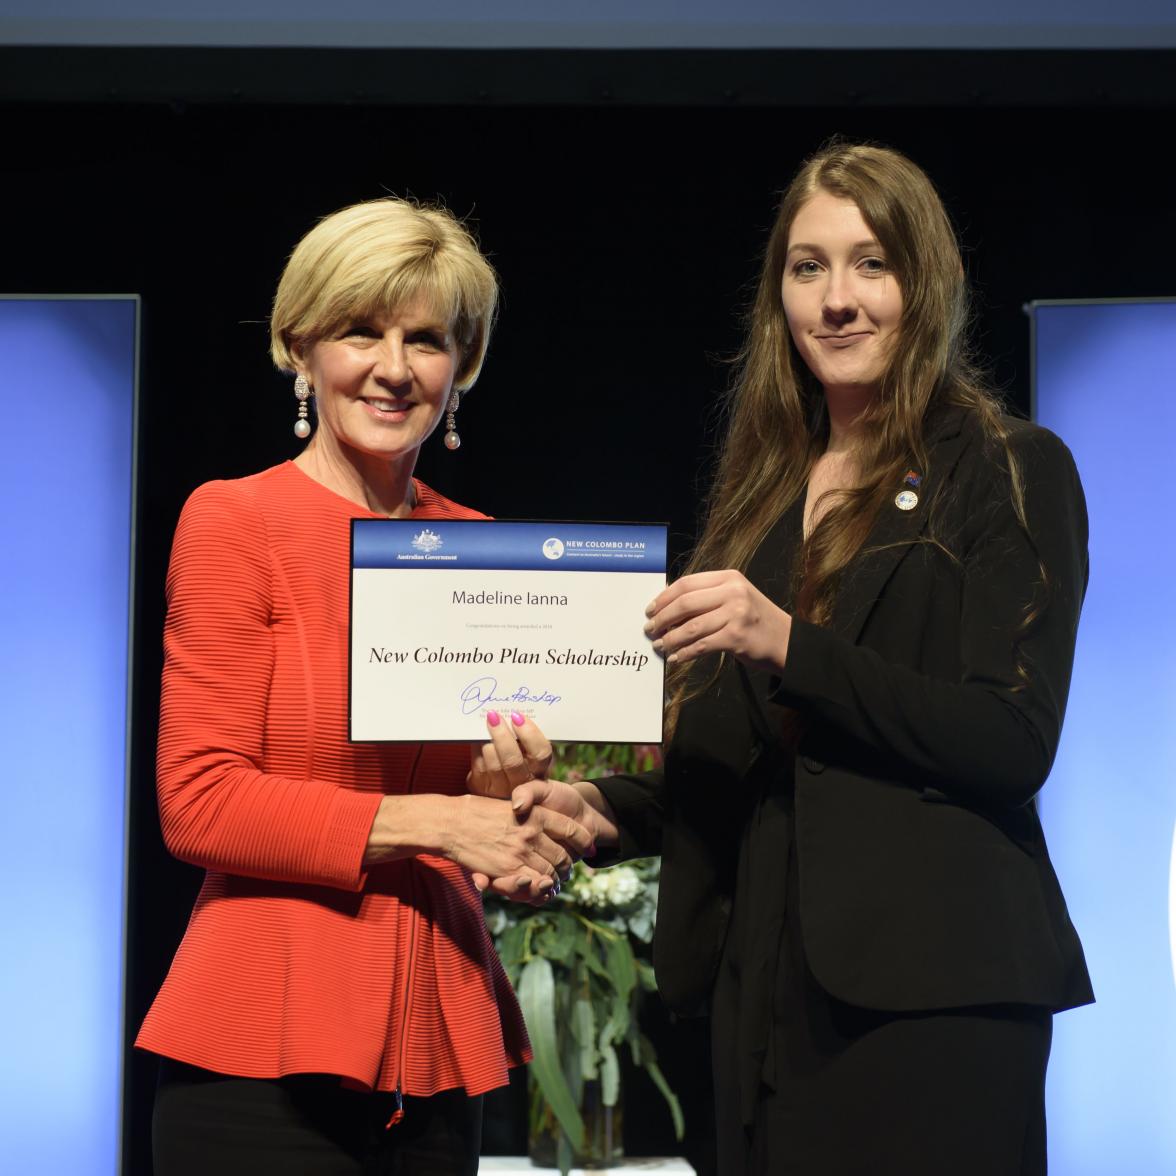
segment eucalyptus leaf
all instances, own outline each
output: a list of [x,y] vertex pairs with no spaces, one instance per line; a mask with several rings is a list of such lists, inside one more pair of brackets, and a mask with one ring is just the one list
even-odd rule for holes
[[533,1052],[532,1070],[546,1100],[551,1107],[563,1130],[576,1148],[582,1146],[583,1123],[577,1104],[570,1091],[561,1068],[554,1013],[555,989],[551,961],[541,956],[535,956],[522,968],[518,988],[518,997],[531,1040]]
[[585,934],[583,928],[575,941],[574,949],[591,971],[601,978],[607,980],[611,979],[608,971],[600,956],[603,937],[599,936],[594,933]]
[[619,997],[627,1002],[637,982],[637,975],[632,948],[627,936],[619,936],[607,942],[606,959],[607,970]]
[[574,1002],[571,1022],[572,1034],[579,1047],[579,1064],[580,1074],[583,1080],[592,1080],[598,1077],[595,1019],[591,1000],[585,997],[579,997]]
[[645,1066],[645,1057],[643,1049],[644,1038],[634,1020],[629,1027],[626,1039],[630,1047],[630,1051],[633,1063],[638,1066]]
[[629,930],[643,943],[649,943],[652,939],[655,915],[652,909],[642,908],[630,915],[627,921]]
[[641,960],[636,960],[636,967],[639,980],[643,990],[650,992],[657,990],[655,969],[649,964]]
[[527,929],[524,923],[520,922],[506,928],[496,938],[496,946],[503,963],[509,970],[521,962]]
[[644,1067],[666,1101],[673,1121],[676,1139],[680,1141],[684,1135],[684,1118],[680,1103],[678,1099],[669,1086],[657,1062],[650,1056],[645,1062]]
[[557,1145],[557,1164],[562,1176],[569,1176],[574,1159],[574,1149],[566,1134],[560,1133]]
[[615,1050],[612,1045],[602,1043],[601,1050],[600,1075],[602,1103],[606,1106],[615,1106],[619,1097],[620,1075],[619,1061]]
[[609,1010],[600,1033],[600,1048],[602,1052],[606,1044],[611,1045],[624,1039],[628,1032],[632,1022],[629,1003],[614,998],[609,1004]]
[[562,1050],[561,1061],[563,1073],[574,1101],[577,1107],[583,1108],[584,1076],[581,1069],[582,1062],[580,1050],[573,1041],[566,1037],[561,1042]]
[[577,948],[578,931],[573,918],[566,915],[556,915],[548,920],[533,936],[533,951],[555,962],[567,965]]

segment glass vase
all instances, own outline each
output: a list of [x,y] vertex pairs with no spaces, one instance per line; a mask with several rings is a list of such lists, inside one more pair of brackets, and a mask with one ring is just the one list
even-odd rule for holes
[[[621,1101],[613,1106],[604,1105],[599,1081],[588,1080],[583,1083],[580,1106],[584,1127],[583,1148],[572,1152],[570,1166],[588,1169],[601,1169],[617,1165],[623,1158],[622,1123],[623,1119]],[[528,1153],[534,1167],[559,1168],[559,1142],[561,1133],[558,1121],[533,1079],[529,1079],[531,1108]]]

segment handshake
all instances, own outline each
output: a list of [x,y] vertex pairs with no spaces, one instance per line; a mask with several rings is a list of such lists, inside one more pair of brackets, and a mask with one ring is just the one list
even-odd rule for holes
[[584,780],[573,785],[549,777],[553,749],[537,725],[516,712],[506,716],[490,711],[487,720],[490,742],[472,749],[468,786],[469,828],[454,828],[455,842],[448,856],[469,868],[477,889],[539,906],[551,900],[571,873],[574,861],[595,855],[598,846],[617,845],[618,831],[610,806],[596,786]]

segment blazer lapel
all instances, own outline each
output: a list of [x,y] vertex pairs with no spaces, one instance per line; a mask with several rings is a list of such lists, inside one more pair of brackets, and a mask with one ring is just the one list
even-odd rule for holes
[[[830,627],[855,643],[872,610],[902,558],[925,531],[932,501],[948,484],[969,439],[964,410],[949,409],[931,431],[929,439],[929,469],[914,471],[919,485],[901,483],[892,488],[860,554],[847,569],[836,598]],[[803,498],[794,503],[773,526],[748,565],[748,577],[778,605],[791,609],[791,564],[800,541],[803,512]],[[745,692],[754,725],[765,742],[772,746],[779,732],[778,717],[768,713],[775,706],[768,701],[773,689],[769,673],[749,670],[737,662],[737,670]],[[911,510],[902,510],[895,498],[904,491],[915,493],[918,500]]]
[[[929,470],[910,470],[914,477],[890,489],[872,529],[859,555],[846,570],[834,605],[831,627],[847,639],[856,642],[871,612],[900,561],[925,531],[932,502],[949,481],[967,440],[962,428],[965,418],[962,410],[953,410],[946,414],[932,435]],[[904,510],[899,501],[910,504],[911,499],[902,495],[913,495],[916,501]]]
[[804,500],[802,494],[784,512],[769,530],[750,560],[747,571],[747,578],[776,604],[785,609],[791,608],[792,582],[796,552],[800,543]]
[[[792,609],[792,600],[795,558],[802,539],[804,494],[792,503],[772,526],[750,561],[747,571],[747,578],[774,603],[785,610]],[[768,701],[772,692],[771,675],[766,671],[750,669],[732,657],[744,693],[754,729],[761,741],[750,762],[755,762],[763,746],[774,746],[779,734],[779,717],[770,715],[772,704]]]

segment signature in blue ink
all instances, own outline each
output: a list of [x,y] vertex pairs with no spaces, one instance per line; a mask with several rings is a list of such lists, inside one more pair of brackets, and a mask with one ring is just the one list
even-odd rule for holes
[[497,679],[486,675],[472,682],[463,689],[460,696],[462,714],[470,714],[482,707],[493,704],[538,704],[553,705],[561,700],[561,696],[545,691],[533,691],[526,685],[520,686],[512,692],[497,694],[499,688]]

